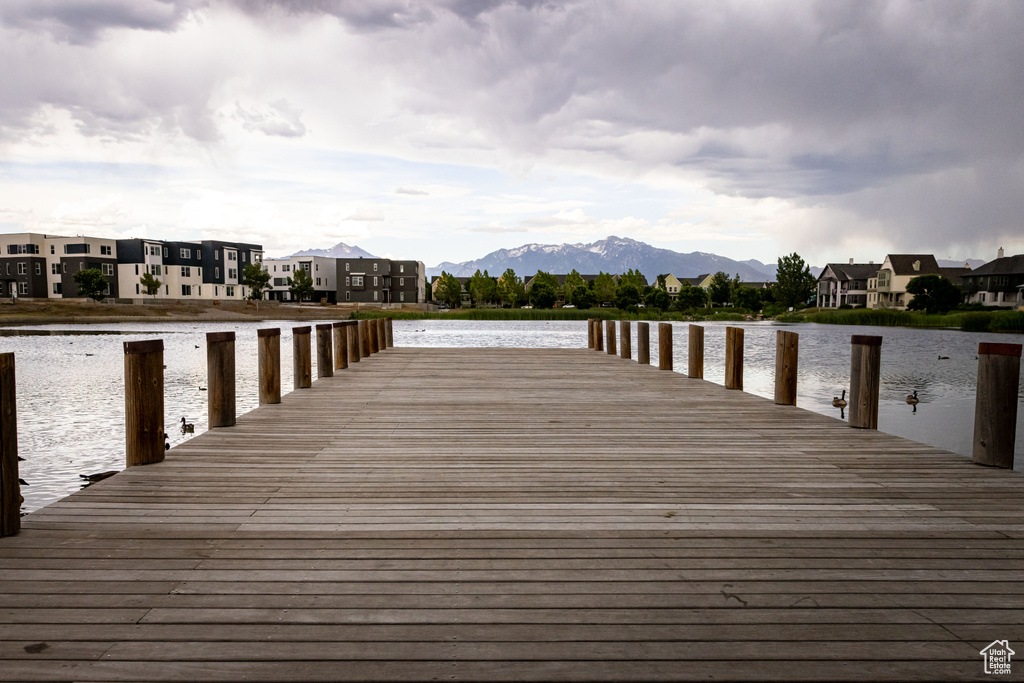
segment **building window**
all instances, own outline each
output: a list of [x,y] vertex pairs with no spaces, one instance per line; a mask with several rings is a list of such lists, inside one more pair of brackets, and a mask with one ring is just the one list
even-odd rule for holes
[[51,266],[51,275],[56,275],[60,274],[60,264],[58,263],[52,263]]
[[138,264],[135,264],[134,271],[135,269],[135,275],[139,275],[139,269]]
[[227,253],[226,251],[227,260],[230,261],[236,261],[237,259],[237,253],[233,251],[228,251]]
[[28,291],[28,282],[18,282],[18,290],[20,295],[27,295]]
[[220,276],[219,267],[215,267],[215,278],[218,278],[219,280]]
[[62,283],[58,282],[54,282],[56,283],[53,283],[53,293],[56,294],[62,294]]
[[351,293],[350,291],[346,291],[345,293],[345,297],[346,301],[350,301],[351,299]]
[[55,254],[55,245],[50,244],[50,254],[53,255]]
[[197,260],[201,260],[202,258],[202,254],[201,249],[197,249],[196,252],[196,256]]
[[182,285],[181,286],[181,290],[182,296],[191,296],[191,285],[188,285],[184,284]]
[[363,287],[363,276],[352,276],[352,287]]
[[233,280],[237,279],[238,275],[238,272],[236,268],[229,268],[228,271],[228,279],[232,279]]
[[376,287],[378,286],[378,277],[376,276],[374,276],[373,281],[373,286]]
[[163,247],[163,257],[166,258],[169,256],[169,251],[168,247]]
[[158,276],[162,275],[162,266],[158,264],[155,264],[151,266],[152,274]]
[[317,263],[313,265],[316,272],[318,272],[319,266],[319,264]]
[[112,255],[112,247],[108,245],[100,245],[100,251],[101,255]]
[[346,272],[349,272],[350,270],[350,264],[346,262],[345,267]]
[[404,302],[404,292],[400,292],[399,294],[400,298],[400,302]]
[[321,279],[322,278],[318,277],[316,279],[316,286],[319,287],[321,286]]
[[400,273],[404,273],[404,264],[400,264],[399,269],[400,269]]
[[378,301],[378,293],[375,289],[373,292],[373,299],[374,301]]
[[345,283],[346,287],[352,286],[351,285],[350,279],[351,280],[350,276],[346,276],[345,281]]
[[103,275],[108,276],[114,276],[114,264],[106,263],[101,264],[101,268]]
[[400,280],[400,287],[404,287],[404,277],[401,277]]
[[243,263],[246,262],[246,254],[244,251],[241,255],[241,259]]
[[62,273],[66,273],[67,271],[67,264],[65,263],[61,263]]
[[291,265],[289,264],[283,264],[282,267],[282,272],[290,272],[291,270]]
[[378,264],[376,263],[373,264],[374,272],[377,272],[378,270]]
[[235,295],[235,287],[231,286],[227,286],[229,287],[226,287],[226,296],[230,297],[234,297]]
[[191,275],[191,271],[190,267],[186,267],[184,266],[180,268],[181,273],[181,277],[190,277]]
[[17,265],[17,275],[27,275],[27,265],[23,262],[19,262]]
[[191,248],[180,248],[179,254],[180,258],[185,259],[191,259]]

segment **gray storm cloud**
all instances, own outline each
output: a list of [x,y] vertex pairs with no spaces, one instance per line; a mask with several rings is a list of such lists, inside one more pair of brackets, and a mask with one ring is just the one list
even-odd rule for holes
[[[1024,163],[1024,136],[1017,120],[1024,96],[1019,65],[1024,63],[1024,4],[1008,2],[568,2],[295,0],[180,2],[149,0],[10,0],[0,5],[4,61],[20,68],[0,76],[5,95],[0,115],[5,137],[31,136],[34,116],[43,105],[69,111],[84,134],[145,135],[148,130],[171,128],[197,140],[216,140],[219,134],[209,101],[228,80],[245,76],[246,54],[202,70],[187,60],[179,72],[167,64],[124,66],[98,50],[123,32],[146,31],[173,34],[187,17],[234,10],[278,38],[278,26],[332,22],[344,44],[354,45],[394,87],[394,107],[422,122],[445,121],[512,157],[602,169],[632,178],[654,169],[696,181],[721,193],[753,198],[782,197],[806,206],[832,208],[907,244],[987,237],[1018,233]],[[236,116],[247,128],[271,135],[299,137],[308,132],[294,111],[315,112],[293,95],[287,109],[239,107]],[[333,64],[310,57],[309,73],[328,73]],[[145,87],[149,68],[167,80],[162,88]]]

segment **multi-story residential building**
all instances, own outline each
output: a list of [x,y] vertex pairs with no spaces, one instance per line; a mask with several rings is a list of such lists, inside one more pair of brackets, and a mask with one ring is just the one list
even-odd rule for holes
[[[663,277],[665,284],[665,289],[672,301],[676,299],[682,286],[682,281],[672,274],[670,273],[658,277]],[[660,282],[657,278],[653,286],[660,289]]]
[[848,264],[827,264],[818,277],[817,286],[817,304],[819,308],[838,308],[843,305],[848,305],[854,307],[866,307],[868,302],[868,281],[876,276],[880,267],[871,262],[864,264],[856,264],[852,258]]
[[932,254],[888,254],[874,277],[868,278],[867,295],[867,308],[892,308],[905,310],[914,296],[906,292],[906,286],[914,277],[931,274],[943,276],[943,273]]
[[337,259],[319,256],[293,256],[284,258],[263,260],[264,269],[272,276],[266,298],[281,301],[292,301],[293,297],[289,289],[289,278],[293,278],[296,271],[305,270],[312,281],[314,292],[309,300],[316,302],[325,300],[329,303],[336,303],[338,298],[337,283]]
[[1003,249],[1000,248],[996,259],[978,267],[969,273],[961,276],[961,286],[968,303],[979,303],[986,306],[1015,307],[1024,307],[1024,254],[1005,257]]
[[187,299],[243,298],[247,293],[241,282],[240,269],[249,263],[262,260],[261,245],[213,241],[181,242],[144,239],[123,239],[56,236],[33,233],[0,234],[0,296],[16,296],[40,298],[75,298],[79,296],[73,275],[83,269],[99,269],[108,280],[107,296],[114,298],[133,298],[147,296],[139,280],[148,271],[162,284],[154,298]]
[[338,258],[337,263],[337,295],[339,303],[374,303],[383,304],[406,303],[422,303],[426,301],[425,265],[417,261],[370,258]]

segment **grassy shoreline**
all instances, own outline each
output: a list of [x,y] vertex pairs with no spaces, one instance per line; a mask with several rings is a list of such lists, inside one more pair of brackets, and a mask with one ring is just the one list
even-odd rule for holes
[[918,311],[905,311],[886,309],[866,309],[826,310],[814,309],[809,312],[803,311],[783,314],[775,318],[780,322],[804,322],[824,324],[958,329],[971,332],[1024,333],[1024,311],[955,311],[944,314],[929,314]]

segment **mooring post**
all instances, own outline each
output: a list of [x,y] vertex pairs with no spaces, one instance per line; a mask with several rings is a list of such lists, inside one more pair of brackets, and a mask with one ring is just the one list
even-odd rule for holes
[[691,378],[703,379],[704,361],[704,329],[702,325],[690,324],[688,331],[688,376]]
[[797,391],[798,345],[798,334],[794,332],[777,330],[776,349],[775,392],[774,403],[784,405],[796,405]]
[[163,341],[159,339],[124,343],[125,397],[126,457],[126,467],[162,462],[164,458],[165,445],[164,414]]
[[605,322],[606,344],[606,353],[610,355],[616,355],[616,340],[615,321],[607,320]]
[[293,328],[293,389],[310,388],[312,384],[311,357],[311,328],[307,326]]
[[346,341],[349,351],[349,363],[358,363],[361,359],[361,345],[358,322],[350,320],[345,322],[345,329]]
[[360,357],[368,357],[370,353],[369,330],[368,321],[364,319],[357,320],[357,332],[359,340],[360,352]]
[[235,331],[210,333],[206,335],[207,345],[208,377],[207,381],[208,407],[208,424],[210,428],[235,426],[236,422],[236,379],[235,356]]
[[378,349],[381,351],[386,350],[388,347],[386,335],[386,323],[384,318],[376,318],[377,328],[377,333]]
[[595,319],[595,350],[599,352],[604,351],[604,337],[602,329],[602,319]]
[[1004,343],[983,343],[979,343],[978,358],[978,368],[973,453],[973,461],[979,464],[1009,469],[1013,469],[1019,390],[1020,362],[1023,345]]
[[347,335],[345,327],[347,323],[343,322],[332,323],[333,350],[334,364],[334,370],[345,369],[348,367],[348,350]]
[[645,322],[638,322],[637,329],[638,350],[637,359],[639,364],[650,365],[649,323]]
[[370,319],[367,321],[368,327],[369,351],[371,355],[378,353],[380,350],[378,336],[378,327],[376,319]]
[[880,356],[882,336],[852,335],[851,340],[851,363],[849,413],[849,425],[856,428],[877,429],[880,380]]
[[736,327],[726,327],[725,372],[725,389],[743,390],[743,339],[744,329]]
[[630,321],[626,320],[619,321],[619,337],[620,357],[626,359],[631,359],[632,354],[631,347],[631,328]]
[[393,320],[389,316],[386,320],[386,346],[389,348],[393,348]]
[[334,363],[332,348],[332,335],[333,325],[329,323],[316,325],[317,373],[317,378],[329,377],[333,377]]
[[587,321],[588,343],[588,349],[594,349],[595,345],[594,338],[594,318],[589,318]]
[[672,327],[671,323],[658,323],[659,339],[659,369],[673,371]]
[[257,329],[258,343],[258,368],[259,404],[277,404],[281,402],[280,329],[276,328]]
[[16,535],[20,530],[20,509],[22,500],[20,490],[18,455],[15,367],[15,353],[1,353],[0,358],[0,536]]

